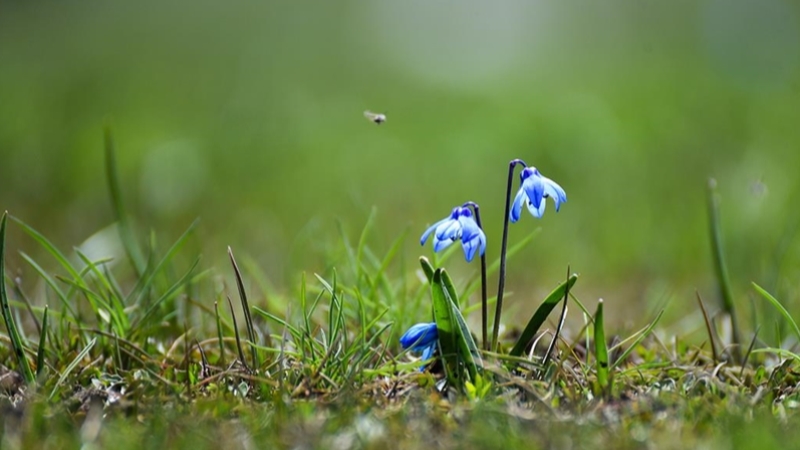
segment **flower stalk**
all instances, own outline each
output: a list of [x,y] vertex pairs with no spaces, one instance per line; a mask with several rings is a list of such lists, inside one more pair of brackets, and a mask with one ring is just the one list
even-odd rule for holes
[[[481,254],[481,301],[482,323],[482,344],[485,350],[489,350],[488,329],[488,309],[487,286],[487,269],[485,252]],[[480,215],[480,209],[477,203],[471,201],[464,203],[463,207],[471,207],[474,213],[476,222],[478,227],[483,231]]]
[[512,189],[514,172],[517,165],[521,165],[527,167],[526,163],[520,159],[510,161],[509,166],[505,206],[503,234],[502,238],[497,299],[496,303],[494,323],[490,350],[497,351],[497,346],[499,333],[500,321],[503,303],[503,294],[505,282],[507,242],[508,238],[509,218],[511,206],[511,193]]

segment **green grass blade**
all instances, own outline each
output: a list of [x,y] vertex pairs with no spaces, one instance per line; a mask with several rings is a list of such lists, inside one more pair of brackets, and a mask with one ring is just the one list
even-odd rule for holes
[[[111,298],[105,302],[105,306],[109,308],[109,313],[114,316],[114,323],[118,326],[117,333],[121,335],[125,335],[129,326],[129,321],[127,315],[124,310],[123,298]],[[111,282],[90,258],[76,249],[76,253],[90,271],[97,279],[105,290],[114,297],[114,289]]]
[[24,252],[20,252],[21,257],[35,270],[44,281],[56,294],[56,295],[70,314],[70,316],[74,319],[75,323],[79,323],[81,321],[71,303],[55,281],[54,281],[52,277],[45,272],[45,270],[28,255]]
[[779,348],[761,348],[759,349],[755,349],[750,352],[753,353],[764,353],[777,355],[783,357],[788,357],[800,363],[800,355],[797,354],[785,349]]
[[273,321],[279,325],[285,327],[296,341],[300,342],[303,335],[303,332],[289,323],[285,320],[277,316],[254,305],[253,310],[268,319]]
[[48,240],[40,233],[26,223],[15,217],[11,217],[22,229],[24,231],[42,246],[46,251],[52,255],[77,282],[82,282],[81,277],[78,270],[73,267],[65,256]]
[[578,274],[573,274],[565,281],[556,287],[545,299],[530,319],[516,343],[513,347],[509,354],[516,357],[521,357],[527,347],[533,340],[535,336],[555,306],[562,301],[568,286],[570,290],[577,280]]
[[377,208],[373,206],[371,209],[365,225],[362,231],[357,245],[356,256],[356,263],[359,268],[363,267],[362,266],[362,256],[363,256],[367,238],[374,224],[375,219],[377,212]]
[[[145,274],[140,278],[141,282],[137,282],[137,284],[127,297],[126,304],[130,304],[131,299],[136,298],[135,303],[139,304],[155,280],[155,277],[165,269],[175,256],[179,250],[183,247],[188,239],[193,233],[199,223],[199,219],[195,219],[177,240],[173,244],[158,263],[154,266],[152,270],[146,270],[150,264],[146,264]],[[152,247],[155,247],[155,243],[151,243]],[[151,253],[151,258],[154,251],[154,249]]]
[[45,305],[41,327],[39,343],[37,351],[37,365],[36,376],[39,377],[43,371],[45,364],[45,357],[46,341],[48,326],[48,307],[49,306]]
[[140,278],[145,272],[146,263],[138,243],[135,238],[124,207],[117,169],[115,147],[111,130],[109,126],[106,126],[104,132],[105,154],[106,172],[112,207],[122,243],[126,253],[134,269]]
[[787,321],[791,325],[792,329],[799,340],[800,340],[800,328],[792,317],[782,304],[774,297],[768,292],[754,282],[752,284],[754,288],[761,296],[772,304],[776,309]]
[[609,358],[605,332],[604,327],[603,302],[600,298],[595,315],[594,330],[595,355],[597,362],[597,380],[599,388],[604,394],[609,394]]
[[142,316],[138,318],[130,328],[132,336],[136,333],[142,325],[143,326],[150,317],[163,302],[173,297],[182,286],[189,280],[191,275],[199,264],[201,258],[198,256],[193,263],[187,272],[163,294],[154,302],[150,306],[146,312]]
[[651,333],[664,314],[664,310],[662,309],[655,318],[647,327],[636,339],[631,345],[627,347],[623,353],[615,360],[611,366],[611,370],[612,369],[616,368],[618,364],[625,360],[632,351]]
[[386,281],[385,274],[389,267],[389,266],[402,248],[407,236],[409,232],[409,228],[406,228],[399,237],[394,240],[387,253],[384,257],[376,274],[374,275],[371,286],[371,291],[374,295],[381,284],[389,287],[389,282]]
[[5,240],[8,214],[6,210],[0,220],[0,307],[2,310],[2,314],[11,342],[13,351],[16,356],[23,378],[26,383],[30,384],[34,382],[35,378],[28,361],[25,355],[21,337],[18,330],[17,324],[12,316],[7,295],[5,280],[5,268],[4,264],[5,256]]
[[[463,315],[468,317],[471,314],[480,311],[482,307],[481,303],[475,303],[475,304],[467,306],[462,311]],[[487,305],[490,306],[496,304],[497,296],[492,296],[487,299]],[[506,299],[510,297],[507,292],[505,297]]]
[[52,399],[52,398],[56,393],[61,384],[64,382],[71,372],[75,369],[82,359],[86,357],[86,356],[96,343],[97,338],[93,338],[87,345],[70,363],[64,371],[60,376],[53,389],[48,399]]
[[708,201],[709,228],[714,264],[715,273],[723,304],[723,309],[730,318],[732,330],[733,350],[734,358],[737,362],[741,360],[741,350],[740,345],[741,341],[735,305],[733,299],[732,289],[727,268],[722,238],[719,209],[719,197],[716,191],[716,180],[710,179],[708,183]]

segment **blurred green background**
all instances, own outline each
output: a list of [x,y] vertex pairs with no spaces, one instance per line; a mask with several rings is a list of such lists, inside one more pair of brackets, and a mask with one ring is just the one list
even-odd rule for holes
[[[0,2],[0,207],[25,220],[67,250],[111,223],[112,217],[103,169],[102,128],[107,121],[114,127],[126,200],[143,236],[151,228],[170,242],[196,217],[203,219],[197,242],[207,265],[222,265],[227,244],[256,258],[277,285],[284,288],[302,270],[324,270],[326,251],[338,240],[337,218],[355,241],[373,205],[378,208],[376,231],[370,242],[379,254],[406,229],[411,230],[404,251],[409,260],[432,251],[415,242],[425,227],[468,199],[481,203],[489,244],[489,260],[498,257],[507,161],[521,157],[566,188],[570,200],[557,215],[551,206],[541,222],[527,216],[510,231],[512,243],[540,225],[544,231],[512,264],[508,288],[518,293],[509,302],[538,298],[563,278],[566,264],[583,275],[576,293],[588,301],[602,296],[623,323],[642,324],[641,314],[667,301],[693,302],[695,287],[713,302],[715,297],[705,209],[705,180],[716,177],[722,197],[723,228],[736,295],[745,302],[753,279],[792,305],[799,298],[800,244],[797,240],[800,146],[800,6],[796,1],[764,0],[549,2],[415,1],[141,2]],[[11,247],[37,254],[36,246],[13,229]],[[361,116],[366,109],[387,113],[388,123],[378,127]],[[457,273],[470,274],[478,268],[453,259],[449,264]],[[10,269],[27,270],[16,255],[10,255]],[[534,302],[515,307],[532,311]]]

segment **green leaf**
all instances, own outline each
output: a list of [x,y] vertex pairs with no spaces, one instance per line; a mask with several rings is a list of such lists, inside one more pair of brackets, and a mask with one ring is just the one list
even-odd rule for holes
[[45,305],[42,322],[39,343],[37,351],[37,365],[36,376],[38,377],[43,371],[45,364],[45,357],[46,341],[48,326],[48,307],[49,306]]
[[453,309],[451,305],[451,301],[445,291],[444,283],[442,281],[442,273],[443,269],[437,269],[434,273],[431,286],[434,320],[437,326],[440,348],[445,367],[448,380],[453,386],[460,387],[461,383],[460,369],[458,363],[457,325],[453,315]]
[[752,284],[756,291],[765,299],[769,301],[788,322],[791,325],[792,329],[800,341],[800,328],[792,317],[782,304],[774,297],[771,294],[754,282]]
[[19,333],[17,325],[11,314],[5,283],[5,270],[4,266],[5,248],[5,239],[7,223],[7,210],[0,220],[0,307],[2,310],[2,315],[12,344],[12,348],[16,356],[24,380],[29,384],[34,382],[35,378],[28,361],[25,355],[21,337]]
[[432,264],[427,258],[423,256],[424,257],[420,257],[420,264],[425,275],[429,283],[432,283],[435,270]]
[[444,269],[438,269],[434,272],[432,287],[433,296],[434,316],[438,328],[440,346],[447,368],[448,378],[453,385],[461,390],[464,386],[463,370],[466,369],[470,379],[475,381],[478,374],[478,369],[475,361],[480,359],[480,353],[473,339],[469,329],[459,309],[455,288],[449,275]]
[[457,310],[461,309],[457,293],[452,279],[446,271],[442,268],[442,282],[446,291],[449,295],[450,299]]
[[521,357],[528,346],[546,320],[550,312],[554,309],[556,305],[562,301],[568,285],[570,289],[576,282],[578,275],[573,273],[568,279],[557,286],[545,299],[531,318],[514,346],[509,354],[516,357]]
[[597,308],[595,316],[594,331],[595,354],[597,362],[597,379],[600,390],[605,393],[609,393],[609,361],[607,345],[604,328],[603,305],[602,299],[600,299]]
[[[463,363],[466,368],[471,380],[477,380],[478,374],[476,360],[481,361],[480,354],[477,346],[467,325],[449,291],[446,284],[444,292],[451,304],[452,316],[455,320],[457,327],[456,329],[457,333],[456,339],[458,348],[458,359]],[[443,268],[443,279],[447,275]]]

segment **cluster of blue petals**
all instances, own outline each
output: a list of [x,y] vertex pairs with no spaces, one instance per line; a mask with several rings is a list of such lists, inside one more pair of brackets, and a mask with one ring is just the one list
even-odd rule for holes
[[467,207],[455,207],[449,216],[431,225],[423,234],[420,241],[423,246],[431,235],[433,235],[433,241],[434,251],[438,252],[448,247],[453,243],[460,240],[464,251],[465,257],[468,262],[472,261],[476,253],[482,255],[485,253],[486,243],[486,238],[483,230],[479,227],[474,218],[471,210]]
[[431,358],[435,350],[438,339],[438,330],[435,323],[418,323],[409,328],[404,335],[400,338],[400,342],[403,349],[422,352],[422,359],[427,360]]
[[531,214],[537,218],[541,218],[545,212],[546,198],[552,198],[555,204],[556,213],[558,212],[561,204],[567,202],[567,195],[562,187],[552,180],[544,176],[534,167],[527,167],[520,172],[521,186],[517,193],[510,212],[510,220],[512,223],[517,222],[520,218],[523,204],[526,205]]
[[[431,225],[422,235],[420,241],[423,246],[432,234],[434,251],[439,252],[460,239],[465,257],[468,262],[472,261],[476,254],[484,255],[486,247],[486,237],[473,216],[472,210],[464,205],[453,209],[449,216]],[[512,223],[520,221],[523,204],[535,218],[541,218],[545,211],[547,198],[552,198],[557,213],[561,204],[567,201],[566,193],[560,185],[543,175],[534,167],[525,167],[520,174],[521,184],[509,213],[509,218]],[[438,330],[435,323],[419,323],[409,328],[399,341],[404,349],[422,352],[422,360],[428,360],[433,356],[438,340]]]

